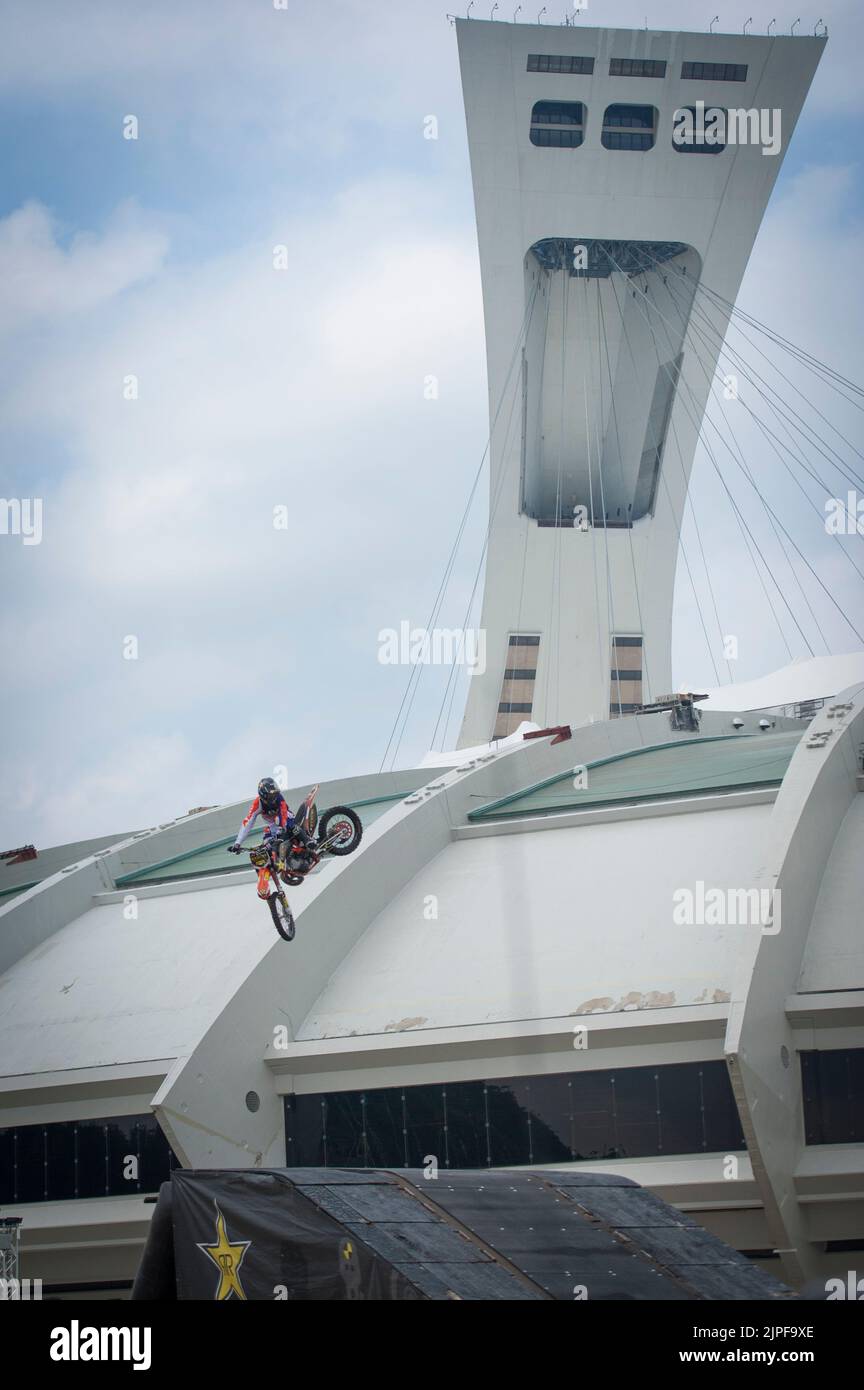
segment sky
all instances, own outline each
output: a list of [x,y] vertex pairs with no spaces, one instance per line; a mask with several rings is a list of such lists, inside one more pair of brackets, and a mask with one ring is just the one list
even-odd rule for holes
[[[43,499],[41,543],[0,534],[3,753],[0,786],[1,846],[55,843],[149,826],[199,806],[251,797],[258,777],[284,766],[290,786],[379,768],[403,694],[407,671],[378,661],[381,630],[426,623],[488,435],[482,312],[471,187],[455,38],[443,5],[425,0],[289,0],[283,10],[264,0],[0,0],[0,496]],[[864,218],[859,131],[864,95],[859,59],[864,23],[859,0],[821,0],[801,31],[824,19],[831,38],[773,196],[738,302],[743,309],[859,382],[863,379],[859,261]],[[709,600],[700,540],[724,632],[740,637],[735,679],[751,679],[813,650],[851,651],[859,645],[830,599],[864,623],[863,584],[812,514],[745,413],[736,427],[754,471],[826,588],[788,570],[790,547],[754,509],[751,524],[779,568],[802,629],[770,615],[710,460],[700,451],[691,488],[701,537],[683,527],[697,594],[679,571],[673,657],[676,683],[714,686],[717,654],[699,619]],[[708,27],[690,0],[595,0],[578,23],[661,28]],[[487,495],[480,485],[439,622],[459,627],[481,555]],[[397,759],[407,767],[431,747],[447,672],[425,671]],[[719,3],[723,30],[789,28],[803,1]],[[860,448],[859,412],[789,364],[796,397],[828,416]],[[458,692],[445,746],[455,743],[463,695]],[[803,578],[812,611],[791,598]],[[426,398],[427,377],[438,378],[438,398]],[[562,0],[546,16],[558,24],[566,11]],[[431,114],[439,137],[423,138]]]

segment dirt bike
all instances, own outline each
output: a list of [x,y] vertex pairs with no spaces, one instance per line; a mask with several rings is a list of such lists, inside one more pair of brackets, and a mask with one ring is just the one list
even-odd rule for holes
[[246,848],[252,865],[258,869],[257,893],[268,905],[277,931],[284,940],[291,941],[295,934],[295,921],[282,885],[299,886],[325,855],[341,857],[350,854],[359,846],[362,836],[362,824],[355,811],[345,806],[330,807],[319,816],[315,800],[319,788],[317,784],[309,793],[298,810],[292,828],[266,837],[262,843]]

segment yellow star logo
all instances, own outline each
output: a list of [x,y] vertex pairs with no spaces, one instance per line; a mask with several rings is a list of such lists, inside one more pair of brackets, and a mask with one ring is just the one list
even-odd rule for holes
[[230,1242],[226,1230],[225,1219],[219,1208],[215,1205],[216,1215],[217,1244],[213,1245],[198,1243],[198,1247],[214,1262],[220,1273],[220,1280],[214,1301],[227,1300],[232,1294],[241,1299],[246,1299],[239,1277],[240,1267],[251,1242]]

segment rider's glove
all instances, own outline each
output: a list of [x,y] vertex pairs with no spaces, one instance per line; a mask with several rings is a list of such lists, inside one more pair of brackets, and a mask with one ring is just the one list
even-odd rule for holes
[[241,852],[241,846],[235,843],[227,847],[229,853],[237,853]]

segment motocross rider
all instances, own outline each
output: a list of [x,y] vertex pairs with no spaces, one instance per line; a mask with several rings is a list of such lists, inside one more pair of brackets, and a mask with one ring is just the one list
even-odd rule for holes
[[289,841],[295,836],[305,843],[307,837],[300,827],[296,826],[293,814],[273,777],[264,777],[258,784],[258,793],[240,827],[234,843],[227,848],[229,853],[239,853],[246,838],[259,815],[266,824],[264,843],[271,842],[277,846],[277,858],[280,869],[285,869],[285,858]]

